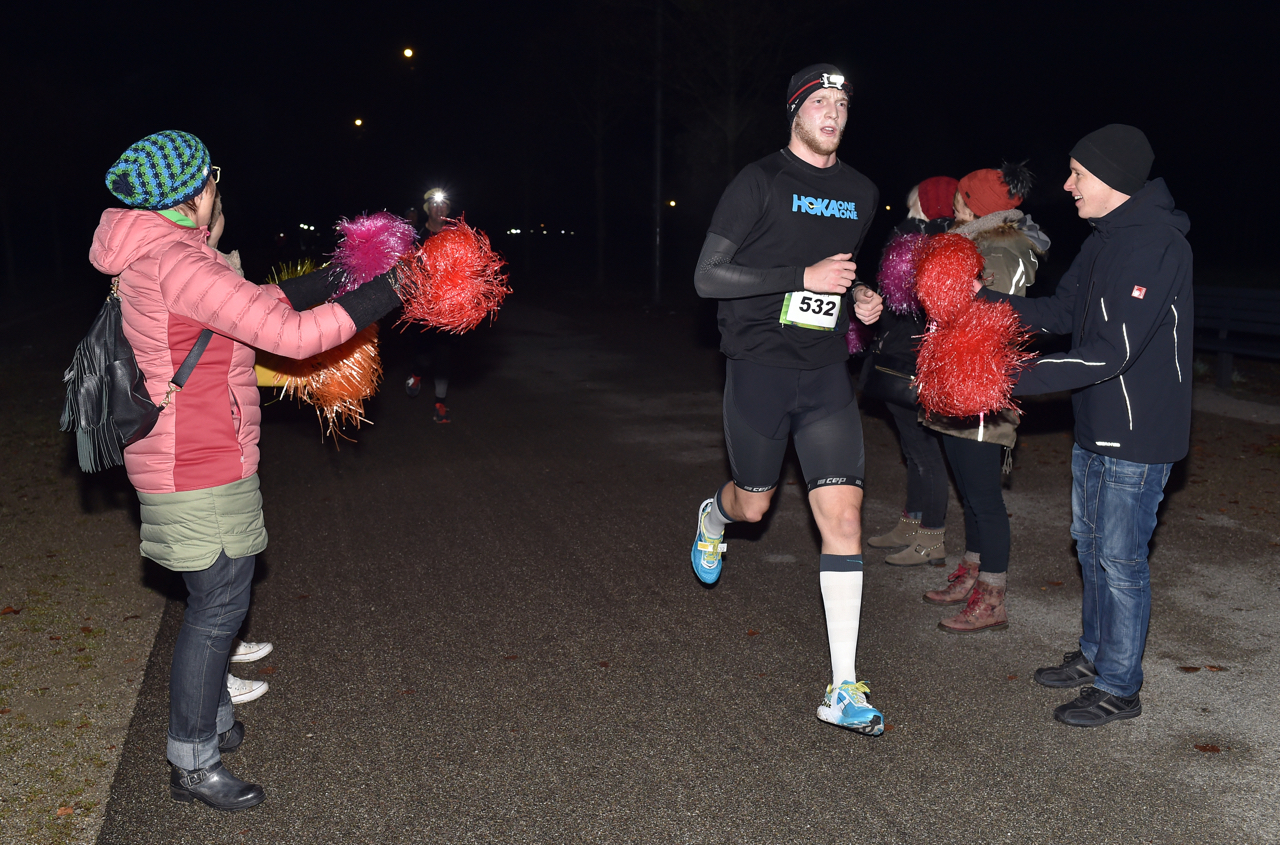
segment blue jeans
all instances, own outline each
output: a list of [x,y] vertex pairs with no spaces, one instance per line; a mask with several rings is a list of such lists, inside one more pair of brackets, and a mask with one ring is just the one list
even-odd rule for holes
[[1083,575],[1082,634],[1079,643],[1083,656],[1094,663],[1097,674],[1094,687],[1117,696],[1130,697],[1138,693],[1143,679],[1141,663],[1149,622],[1151,603],[1148,546],[1157,521],[1157,511],[1172,463],[1149,464],[1126,461],[1097,454],[1074,445],[1072,456],[1072,530]]
[[166,757],[177,767],[188,770],[206,768],[220,760],[218,735],[234,725],[234,712],[225,681],[231,644],[245,617],[249,604],[256,556],[230,559],[223,551],[212,566],[204,570],[182,573],[189,595],[183,623],[174,650],[170,680],[170,716]]

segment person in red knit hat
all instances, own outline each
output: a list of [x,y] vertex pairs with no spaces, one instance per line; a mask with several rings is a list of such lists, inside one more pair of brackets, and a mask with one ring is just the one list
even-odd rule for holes
[[[897,566],[911,566],[945,558],[945,520],[949,493],[947,471],[939,435],[918,422],[919,407],[905,391],[895,392],[882,389],[896,373],[908,378],[915,376],[918,339],[928,329],[922,310],[902,314],[886,308],[881,314],[871,352],[871,367],[863,384],[863,397],[880,398],[895,421],[908,474],[907,498],[899,521],[889,532],[868,538],[868,547],[900,550],[886,555],[885,563]],[[904,234],[930,235],[945,232],[954,224],[953,200],[959,184],[956,178],[936,175],[919,183],[908,194],[908,217],[895,227],[895,237]]]
[[[970,633],[1007,628],[1006,583],[1010,551],[1009,519],[1001,491],[1003,470],[1009,464],[1006,458],[1015,443],[1020,416],[1010,409],[982,418],[937,417],[921,413],[921,423],[945,435],[942,440],[964,507],[966,552],[944,587],[924,593],[925,601],[941,605],[965,605],[958,615],[938,622],[939,628],[950,633]],[[1040,258],[1051,243],[1029,216],[1017,210],[1031,186],[1032,176],[1023,163],[975,171],[960,179],[953,200],[956,225],[951,231],[973,239],[984,260],[983,284],[993,291],[1022,297],[1034,281]]]

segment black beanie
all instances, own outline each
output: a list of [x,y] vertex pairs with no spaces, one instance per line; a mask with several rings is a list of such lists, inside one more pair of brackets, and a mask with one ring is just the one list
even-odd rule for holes
[[839,88],[847,94],[851,93],[851,87],[840,70],[832,64],[815,64],[803,69],[792,76],[787,91],[787,103],[788,127],[792,124],[800,107],[810,95],[820,88]]
[[1122,124],[1110,124],[1085,136],[1071,150],[1070,155],[1091,173],[1113,189],[1128,195],[1136,194],[1146,183],[1154,158],[1154,153],[1144,133],[1135,127]]

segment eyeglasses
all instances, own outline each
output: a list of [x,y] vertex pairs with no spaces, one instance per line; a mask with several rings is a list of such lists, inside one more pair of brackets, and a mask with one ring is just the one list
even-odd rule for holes
[[209,168],[212,174],[212,179],[215,184],[219,182],[220,179],[221,167],[209,165],[211,166]]

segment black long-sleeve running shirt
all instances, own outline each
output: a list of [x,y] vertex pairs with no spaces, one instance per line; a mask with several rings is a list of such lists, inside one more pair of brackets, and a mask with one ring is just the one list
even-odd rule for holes
[[804,269],[833,254],[852,253],[855,261],[878,202],[878,190],[868,178],[840,161],[828,168],[815,168],[785,148],[746,167],[726,189],[715,211],[695,274],[695,287],[701,297],[720,299],[718,321],[722,337],[721,350],[728,357],[774,366],[814,369],[848,359],[846,340],[851,300],[843,296],[837,322],[829,332],[781,321],[788,295],[803,290]]

